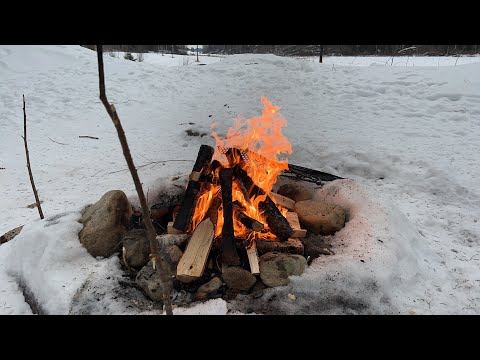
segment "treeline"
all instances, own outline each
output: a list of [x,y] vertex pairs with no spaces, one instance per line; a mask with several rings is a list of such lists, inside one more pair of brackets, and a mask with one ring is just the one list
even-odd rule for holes
[[[480,50],[479,45],[323,45],[323,55],[338,56],[350,56],[373,55],[386,56],[409,55],[436,56],[452,56],[470,54],[478,54]],[[246,53],[269,54],[267,53],[283,56],[318,56],[320,52],[320,45],[203,45],[203,54],[242,54]],[[187,54],[188,49],[186,45],[104,45],[104,51],[119,51],[137,53],[155,52],[160,53]],[[82,45],[89,48],[95,49],[95,45]]]
[[[137,53],[146,53],[151,52],[171,54],[186,55],[188,50],[186,45],[103,45],[104,52],[120,51],[124,52]],[[82,45],[83,46],[95,50],[95,45]]]

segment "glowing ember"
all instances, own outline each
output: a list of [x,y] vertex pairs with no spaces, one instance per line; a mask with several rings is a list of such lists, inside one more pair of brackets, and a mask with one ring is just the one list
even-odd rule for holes
[[[284,155],[292,153],[291,145],[287,137],[282,134],[282,127],[287,125],[287,121],[277,112],[280,108],[273,105],[263,96],[261,100],[264,106],[262,115],[249,119],[238,118],[228,132],[227,136],[221,139],[214,130],[216,123],[212,124],[212,134],[216,140],[217,147],[213,159],[219,161],[223,167],[232,167],[239,166],[244,170],[257,186],[265,191],[265,195],[253,194],[250,199],[245,197],[245,191],[251,189],[242,189],[238,181],[234,181],[232,187],[232,195],[234,203],[238,205],[234,212],[241,208],[243,213],[265,225],[264,232],[254,232],[247,228],[234,217],[234,223],[235,237],[249,239],[257,238],[266,239],[276,239],[275,235],[270,232],[266,222],[259,209],[259,203],[265,200],[282,171],[288,169],[288,160]],[[218,182],[218,170],[213,175],[213,184],[203,184],[191,223],[191,232],[202,221],[208,211],[213,199],[221,194],[220,186]],[[223,210],[221,206],[219,210],[215,236],[220,236],[223,224]],[[278,206],[279,210],[285,215],[287,210]],[[229,149],[238,149],[239,151],[226,151]],[[278,157],[282,154],[283,158]]]

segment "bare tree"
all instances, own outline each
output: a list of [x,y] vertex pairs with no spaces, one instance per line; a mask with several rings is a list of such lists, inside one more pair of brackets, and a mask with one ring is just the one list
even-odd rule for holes
[[24,143],[26,155],[27,167],[29,174],[31,184],[35,198],[39,214],[41,219],[44,219],[43,211],[42,210],[41,205],[36,187],[34,181],[30,162],[28,146],[27,141],[26,115],[25,98],[23,94],[23,102],[24,124],[24,136],[22,136]]
[[323,45],[320,45],[320,51],[319,62],[322,63],[323,61]]
[[196,62],[199,62],[198,49],[198,44],[197,46],[197,50],[196,48],[197,56]]
[[170,298],[170,294],[172,287],[172,281],[169,268],[170,262],[163,250],[163,244],[156,240],[156,233],[151,220],[150,214],[144,192],[135,166],[133,161],[124,131],[114,105],[109,103],[106,96],[105,87],[103,59],[103,52],[102,45],[97,45],[97,51],[99,74],[99,79],[100,99],[105,107],[117,131],[118,137],[122,147],[123,153],[134,182],[141,206],[144,224],[145,224],[148,239],[150,243],[151,252],[150,256],[153,263],[153,268],[157,270],[158,275],[162,284],[162,295],[163,301],[167,315],[173,315]]

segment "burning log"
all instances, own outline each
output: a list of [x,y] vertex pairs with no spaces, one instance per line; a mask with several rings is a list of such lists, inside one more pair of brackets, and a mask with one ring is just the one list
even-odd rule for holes
[[222,198],[218,196],[214,197],[214,198],[206,215],[206,218],[210,218],[210,219],[213,223],[215,230],[217,226],[219,209],[222,204]]
[[256,232],[261,232],[264,228],[264,224],[248,216],[242,212],[236,210],[235,215],[236,219],[249,229]]
[[233,173],[231,168],[224,168],[220,170],[219,178],[221,187],[223,207],[223,213],[224,221],[222,229],[222,251],[220,258],[222,264],[229,265],[240,265],[240,260],[236,249],[234,231],[232,195],[232,183]]
[[199,183],[200,176],[209,165],[213,156],[214,150],[213,148],[207,145],[201,145],[190,178],[186,191],[184,199],[176,217],[173,226],[176,229],[180,231],[185,231],[191,221],[200,190],[200,181]]
[[201,277],[203,273],[213,241],[214,235],[214,226],[210,218],[206,218],[197,226],[177,267],[177,273],[176,278],[181,281],[188,283]]
[[266,195],[266,199],[258,204],[259,210],[262,211],[270,231],[281,241],[285,241],[292,236],[293,230],[285,217],[281,213],[275,204],[271,199],[262,189],[258,187],[248,175],[245,170],[238,166],[235,166],[233,170],[236,177],[240,179],[244,183],[246,188],[249,189],[250,197],[262,195]]

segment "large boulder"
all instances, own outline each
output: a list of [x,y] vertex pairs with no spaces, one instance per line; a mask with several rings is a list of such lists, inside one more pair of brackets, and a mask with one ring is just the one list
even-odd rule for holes
[[284,286],[289,284],[289,276],[293,275],[298,276],[303,273],[307,264],[306,260],[303,256],[296,254],[287,254],[274,252],[270,252],[260,256],[260,277],[264,284],[270,287]]
[[346,218],[346,213],[344,209],[337,205],[321,202],[317,200],[306,200],[295,203],[295,211],[298,215],[300,223],[302,227],[316,234],[329,235],[333,234],[344,227]]
[[254,285],[256,281],[256,277],[246,270],[237,266],[233,266],[228,268],[223,272],[222,277],[227,286],[231,289],[242,291],[246,291],[250,289]]
[[123,239],[124,258],[128,266],[135,268],[140,268],[147,264],[149,260],[150,248],[150,244],[147,237],[147,233],[145,229],[133,229],[128,232]]
[[108,257],[117,251],[121,251],[120,244],[122,238],[126,235],[127,231],[133,211],[131,206],[124,192],[119,190],[112,190],[103,195],[101,199],[94,204],[87,207],[84,211],[80,221],[84,226],[79,235],[80,241],[92,256],[99,256]]

